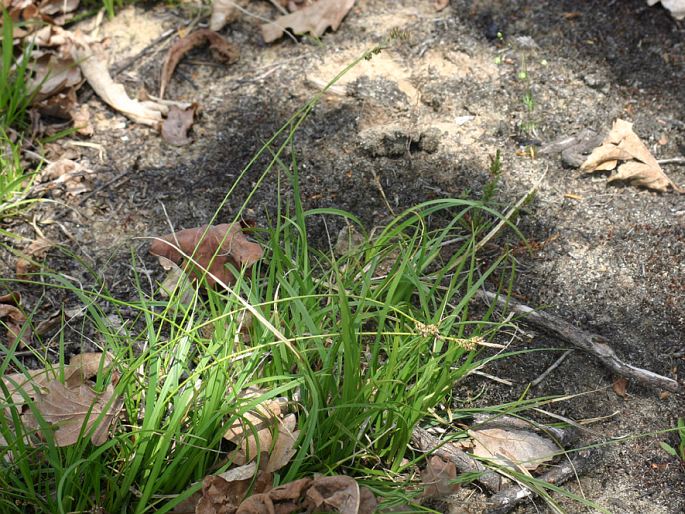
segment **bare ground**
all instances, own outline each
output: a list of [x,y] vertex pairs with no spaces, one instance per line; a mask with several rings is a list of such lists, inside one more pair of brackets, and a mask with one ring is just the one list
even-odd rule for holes
[[[658,159],[685,153],[685,28],[660,8],[648,8],[642,0],[603,2],[558,1],[524,2],[453,0],[447,9],[436,14],[430,2],[359,0],[337,33],[326,34],[321,44],[282,42],[267,47],[261,41],[257,19],[245,17],[222,31],[227,39],[241,46],[241,61],[229,67],[214,65],[207,51],[198,51],[182,63],[169,88],[171,98],[198,102],[201,110],[192,145],[178,149],[165,144],[153,130],[130,123],[95,99],[88,101],[97,122],[93,141],[103,149],[80,148],[96,171],[95,194],[73,198],[60,197],[68,206],[43,206],[30,213],[47,235],[63,243],[100,273],[110,289],[124,298],[133,294],[132,265],[159,278],[160,272],[146,254],[146,242],[140,238],[207,223],[247,161],[302,103],[362,51],[386,39],[395,27],[410,35],[351,71],[317,107],[296,138],[306,207],[333,206],[355,212],[370,226],[382,224],[392,212],[425,200],[446,196],[478,196],[489,179],[489,158],[500,150],[504,168],[497,199],[504,204],[513,202],[544,174],[537,197],[518,222],[521,230],[535,244],[535,253],[518,253],[517,296],[609,339],[617,352],[628,362],[676,378],[682,374],[685,320],[685,196],[607,185],[605,176],[585,176],[562,165],[558,155],[531,157],[527,149],[588,128],[606,129],[617,116],[630,120]],[[685,411],[682,394],[665,395],[631,384],[625,399],[610,390],[614,377],[589,356],[576,352],[530,394],[534,395],[588,393],[548,409],[576,420],[607,416],[582,437],[581,445],[670,428]],[[685,470],[658,447],[659,439],[677,443],[673,435],[632,438],[604,446],[599,463],[570,488],[615,513],[684,513]],[[457,394],[468,406],[479,391],[478,404],[513,400],[558,357],[558,352],[538,352],[502,361],[488,372],[513,382],[513,387],[482,379],[458,387]],[[161,5],[147,10],[127,10],[104,31],[115,35],[113,64],[124,62],[169,27],[179,26],[189,14]],[[119,75],[131,93],[143,87],[156,92],[165,43],[158,44]],[[275,209],[276,175],[270,175],[248,204],[259,225]],[[258,167],[238,186],[219,216],[225,220],[245,200],[262,168]],[[562,343],[536,334],[515,341],[513,349],[559,347]],[[48,264],[87,282],[93,278],[55,253]],[[522,100],[527,85],[518,77],[524,58],[536,109],[528,114]],[[49,292],[37,318],[68,299]],[[685,185],[685,166],[664,166],[674,182]],[[260,16],[275,16],[267,1],[249,7]],[[326,245],[326,226],[312,226],[313,238]],[[516,512],[547,512],[545,505],[527,504]],[[31,235],[25,220],[15,220],[12,229]],[[479,512],[477,496],[462,506],[470,512]],[[521,133],[520,124],[533,121],[535,133]],[[569,513],[583,511],[577,504],[562,502]],[[37,302],[38,291],[25,291],[28,303]],[[5,254],[4,265],[12,271],[14,260]],[[131,245],[142,260],[131,263]]]

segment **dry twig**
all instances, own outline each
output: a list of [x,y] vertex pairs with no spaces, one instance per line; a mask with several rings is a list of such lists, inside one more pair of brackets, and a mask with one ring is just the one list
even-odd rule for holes
[[594,356],[608,368],[619,375],[633,380],[647,386],[664,389],[673,392],[680,391],[680,386],[676,380],[655,373],[626,363],[620,359],[609,345],[607,340],[601,336],[587,332],[561,319],[546,312],[538,311],[514,300],[481,290],[477,293],[477,297],[486,302],[496,302],[499,306],[522,316],[525,323],[544,331]]

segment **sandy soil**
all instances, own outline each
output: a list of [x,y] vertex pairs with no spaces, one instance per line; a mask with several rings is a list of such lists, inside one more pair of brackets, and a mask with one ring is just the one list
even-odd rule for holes
[[[229,67],[217,65],[206,50],[197,50],[181,64],[167,91],[170,98],[198,102],[202,110],[189,147],[176,148],[163,143],[154,130],[132,124],[93,98],[88,101],[96,121],[96,134],[91,140],[103,149],[79,148],[96,172],[94,194],[64,200],[68,206],[38,207],[35,219],[47,235],[65,244],[101,274],[111,291],[124,297],[133,295],[132,265],[159,278],[161,272],[146,254],[146,241],[136,238],[205,224],[252,155],[295,110],[350,61],[398,28],[409,35],[345,76],[315,109],[296,139],[306,207],[333,206],[355,212],[370,226],[381,224],[395,211],[432,198],[469,195],[477,198],[489,179],[489,158],[499,150],[503,160],[502,180],[497,195],[502,205],[515,201],[542,176],[538,195],[519,221],[520,228],[537,247],[534,253],[519,252],[516,294],[530,305],[541,305],[579,326],[605,336],[627,362],[676,378],[682,375],[685,321],[685,195],[661,194],[606,183],[606,176],[587,176],[563,166],[558,155],[530,156],[530,149],[586,128],[607,129],[618,116],[629,120],[657,158],[677,157],[685,152],[685,26],[641,0],[602,2],[561,1],[521,2],[452,0],[450,7],[436,14],[431,2],[359,0],[337,33],[326,34],[321,44],[282,42],[267,46],[261,42],[258,19],[244,17],[221,32],[241,48],[241,61]],[[580,444],[602,443],[624,435],[647,434],[674,426],[677,417],[685,415],[683,394],[666,395],[631,384],[624,399],[610,389],[614,377],[589,356],[576,351],[531,394],[588,394],[548,407],[552,412],[576,419],[608,416],[583,435]],[[596,467],[569,488],[616,513],[684,513],[684,468],[659,448],[660,439],[676,444],[674,435],[634,438],[604,446]],[[556,352],[538,352],[503,361],[488,371],[513,383],[511,387],[481,378],[459,387],[458,396],[468,403],[479,392],[478,404],[513,400],[560,355]],[[145,10],[126,10],[109,28],[116,51],[112,64],[124,62],[169,28],[182,25],[189,13],[161,6]],[[159,43],[118,76],[130,91],[156,91],[166,43]],[[250,202],[251,215],[260,224],[274,208],[275,176],[270,175]],[[262,161],[236,189],[219,216],[225,220],[244,201],[261,171]],[[515,341],[513,349],[560,347],[561,342],[535,334]],[[50,256],[50,265],[87,282],[93,279],[64,257]],[[685,166],[663,166],[674,182],[685,185]],[[38,318],[66,300],[54,292],[37,314]],[[249,8],[262,17],[275,16],[268,2],[253,2]],[[528,112],[521,97],[530,87],[536,108]],[[547,512],[543,504],[527,504],[516,512]],[[326,245],[325,227],[314,225],[312,235]],[[18,219],[12,228],[29,235],[29,225]],[[478,513],[478,494],[462,507]],[[579,505],[562,502],[568,512],[583,512]],[[130,247],[134,247],[142,261],[131,264]],[[4,255],[4,265],[13,270],[13,259]],[[28,290],[28,303],[38,298]],[[528,81],[517,77],[525,69]]]

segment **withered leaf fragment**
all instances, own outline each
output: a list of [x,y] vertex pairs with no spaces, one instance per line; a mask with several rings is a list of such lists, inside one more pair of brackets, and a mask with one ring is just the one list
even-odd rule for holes
[[[333,512],[344,514],[373,514],[377,505],[377,500],[371,491],[358,485],[353,478],[345,476],[334,476],[300,479],[272,489],[272,475],[257,470],[256,464],[252,463],[228,471],[222,475],[205,477],[203,482],[202,497],[196,504],[195,514],[283,514]],[[252,495],[246,498],[252,484]]]
[[237,509],[252,487],[252,494],[259,494],[270,490],[272,486],[272,476],[258,469],[255,462],[231,469],[220,475],[208,475],[203,479],[202,496],[196,505],[195,514],[219,514],[236,513]]
[[201,29],[191,33],[175,42],[170,48],[168,52],[162,68],[160,83],[160,90],[159,99],[163,98],[172,75],[178,64],[185,54],[197,47],[208,43],[216,58],[227,64],[232,64],[238,60],[240,54],[237,47],[229,43],[222,37],[210,29]]
[[245,7],[249,0],[213,0],[212,5],[212,11],[209,26],[210,30],[215,31],[221,30],[224,26],[233,22],[240,16],[240,10],[236,7]]
[[[625,181],[632,185],[645,187],[660,192],[665,192],[670,188],[681,193],[685,191],[679,187],[665,174],[656,160],[651,154],[648,148],[632,130],[633,124],[618,118],[614,123],[611,130],[601,145],[593,150],[581,167],[581,171],[588,172],[607,170],[612,170],[618,166],[617,173],[609,177],[608,181]],[[624,161],[620,166],[618,161]]]
[[315,478],[306,493],[306,504],[310,511],[315,512],[334,509],[342,514],[358,514],[361,498],[359,485],[353,478],[345,476],[328,476]]
[[317,2],[289,14],[278,17],[275,21],[262,25],[262,35],[265,42],[270,43],[282,37],[286,29],[290,28],[294,34],[299,35],[309,33],[319,38],[329,26],[333,31],[338,29],[342,21],[354,4],[356,0],[318,0]]
[[196,279],[208,272],[207,283],[212,288],[216,283],[215,277],[226,284],[232,284],[234,280],[232,273],[226,267],[227,262],[233,264],[236,268],[249,267],[256,263],[262,256],[263,252],[259,245],[248,240],[237,224],[222,224],[214,226],[203,226],[195,228],[182,230],[173,234],[166,235],[153,241],[150,248],[150,253],[154,255],[164,257],[178,264],[190,255],[201,269],[191,266],[191,276]]
[[192,142],[192,138],[188,137],[188,132],[192,126],[194,121],[194,116],[197,106],[195,103],[187,109],[182,109],[176,106],[171,106],[166,119],[162,122],[161,129],[161,133],[162,137],[166,142],[176,146],[183,146]]
[[[69,388],[57,380],[53,380],[45,385],[47,393],[40,393],[35,403],[35,408],[46,422],[52,425],[54,429],[55,442],[57,446],[67,446],[75,444],[82,434],[90,434],[91,442],[96,445],[101,445],[106,442],[110,426],[122,404],[121,400],[114,398],[114,388],[110,383],[103,393],[97,393],[85,382],[74,388]],[[32,412],[26,412],[25,417],[26,425],[39,430],[40,425]]]
[[540,464],[552,460],[559,449],[552,441],[535,433],[524,430],[508,430],[497,428],[483,428],[485,429],[469,430],[468,434],[471,438],[474,445],[473,455],[490,459],[503,466],[515,469],[520,466],[530,470],[536,469]]
[[[29,370],[25,373],[15,373],[3,376],[2,379],[10,393],[12,402],[16,405],[22,405],[26,402],[26,398],[35,399],[40,392],[48,394],[48,384],[58,376],[58,369],[45,369]],[[64,381],[67,387],[73,388],[79,386],[102,370],[103,371],[111,366],[113,359],[111,355],[98,352],[94,353],[86,352],[72,357],[69,364],[63,370]]]
[[421,473],[424,488],[423,497],[440,497],[452,494],[459,488],[458,484],[452,483],[456,478],[457,473],[455,464],[452,462],[448,462],[434,455],[427,461],[425,469]]
[[21,335],[20,344],[21,347],[30,346],[32,339],[32,332],[26,316],[19,308],[21,297],[18,293],[10,293],[5,295],[0,296],[0,318],[7,328],[7,342],[8,346],[12,346],[17,342],[17,338]]
[[624,377],[619,377],[613,381],[612,386],[612,390],[619,396],[623,398],[627,397],[628,380]]
[[24,256],[20,257],[16,262],[15,271],[17,278],[22,279],[28,278],[28,274],[36,269],[36,264],[32,262],[32,258],[39,259],[44,259],[50,249],[55,246],[55,243],[43,237],[38,237],[36,240],[32,241],[24,252]]

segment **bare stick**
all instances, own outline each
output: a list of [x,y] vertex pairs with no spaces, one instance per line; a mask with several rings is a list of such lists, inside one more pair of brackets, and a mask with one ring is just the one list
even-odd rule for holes
[[[569,460],[564,461],[537,478],[550,484],[559,485],[575,477],[589,469],[597,452],[593,450],[582,450],[577,453]],[[514,509],[517,505],[537,494],[532,490],[520,485],[515,485],[505,489],[494,495],[488,500],[486,514],[504,514],[509,512]]]
[[658,165],[659,164],[685,164],[685,157],[675,157],[677,158],[672,158],[657,160]]
[[509,485],[509,481],[496,473],[488,469],[481,463],[452,444],[446,444],[423,429],[417,426],[413,429],[412,436],[412,443],[420,450],[424,452],[430,452],[439,457],[454,463],[458,471],[462,473],[473,472],[481,473],[477,481],[485,487],[488,491],[496,493]]
[[564,352],[554,363],[537,378],[531,382],[531,386],[534,387],[538,385],[553,371],[565,360],[567,356],[571,354],[575,350],[569,349]]
[[679,391],[680,387],[677,381],[644,369],[633,366],[622,361],[609,345],[607,340],[599,335],[590,333],[576,327],[569,323],[546,312],[538,311],[528,306],[511,299],[506,298],[487,291],[479,290],[477,296],[482,300],[487,302],[494,301],[501,307],[505,307],[509,310],[519,315],[523,315],[525,322],[550,334],[594,356],[613,372],[647,386],[664,389],[673,392]]

